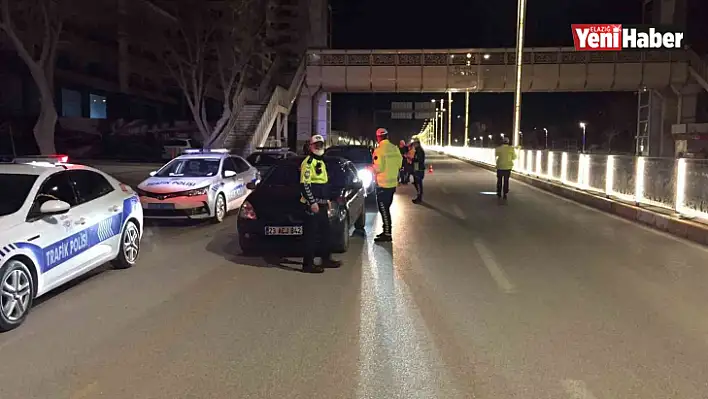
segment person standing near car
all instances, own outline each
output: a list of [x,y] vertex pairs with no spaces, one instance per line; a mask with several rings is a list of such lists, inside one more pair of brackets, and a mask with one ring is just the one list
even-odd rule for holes
[[423,180],[425,176],[425,153],[418,138],[416,136],[410,146],[414,149],[414,154],[412,158],[413,175],[414,179],[414,185],[418,195],[411,201],[417,204],[423,202]]
[[378,146],[375,150],[373,156],[373,168],[375,175],[377,185],[376,192],[377,204],[382,218],[383,226],[383,232],[375,238],[376,242],[392,242],[392,223],[390,211],[397,185],[399,173],[402,166],[403,157],[396,145],[390,142],[388,138],[388,131],[383,128],[379,128],[376,132]]
[[[301,202],[305,204],[306,218],[304,228],[305,254],[303,258],[303,272],[310,273],[322,273],[325,267],[330,268],[336,268],[341,266],[341,262],[332,259],[331,255],[329,215],[330,184],[325,162],[323,158],[325,143],[324,138],[320,135],[315,135],[311,137],[309,150],[310,154],[306,156],[301,165],[300,177],[301,191]],[[322,255],[322,266],[316,266],[314,262],[316,254]]]
[[403,164],[400,170],[399,175],[399,184],[407,184],[409,181],[407,163],[405,160],[406,155],[410,148],[406,145],[404,140],[400,140],[399,144],[399,148],[401,155],[404,159],[402,163]]

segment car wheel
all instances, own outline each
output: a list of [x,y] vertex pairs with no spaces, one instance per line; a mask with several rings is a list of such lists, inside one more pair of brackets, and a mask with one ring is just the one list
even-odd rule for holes
[[360,216],[359,216],[355,222],[355,228],[358,230],[362,230],[365,228],[366,214],[365,209],[362,209]]
[[349,224],[349,215],[347,214],[342,224],[342,230],[339,235],[340,237],[336,245],[334,246],[333,251],[335,253],[344,253],[348,251],[350,237]]
[[0,270],[0,282],[1,286],[0,291],[0,331],[9,331],[21,325],[26,318],[31,308],[34,297],[34,284],[32,276],[26,264],[18,260],[12,259],[7,262]]
[[140,250],[140,243],[141,239],[140,235],[140,231],[135,221],[129,220],[126,224],[121,238],[119,252],[117,257],[111,264],[117,269],[126,269],[132,267],[137,261]]
[[253,253],[254,251],[254,244],[252,240],[248,239],[241,235],[239,235],[239,246],[243,255],[249,255]]
[[223,194],[218,194],[215,203],[215,207],[214,222],[219,223],[223,222],[225,218],[227,211],[226,206],[226,202],[225,198]]

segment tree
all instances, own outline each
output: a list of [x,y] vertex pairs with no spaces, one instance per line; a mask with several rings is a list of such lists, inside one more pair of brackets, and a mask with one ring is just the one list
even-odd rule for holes
[[[260,0],[221,0],[217,1],[195,0],[173,1],[168,0],[160,2],[154,0],[148,4],[164,17],[160,33],[155,35],[155,50],[182,91],[204,143],[210,144],[224,133],[234,129],[241,91],[244,90],[250,64],[262,47],[258,34],[264,23],[264,2]],[[223,104],[221,115],[213,125],[207,115],[206,101],[209,97],[217,97]]]
[[39,92],[40,108],[40,113],[33,130],[35,139],[42,154],[50,154],[55,152],[54,137],[54,131],[57,120],[57,113],[54,101],[54,80],[55,64],[57,49],[67,9],[71,9],[70,1],[64,0],[0,0],[0,28],[5,34],[21,59],[26,64]]

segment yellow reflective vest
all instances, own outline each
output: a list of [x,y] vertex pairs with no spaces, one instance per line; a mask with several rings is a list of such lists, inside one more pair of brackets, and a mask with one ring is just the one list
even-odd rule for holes
[[497,170],[513,170],[514,162],[516,158],[516,153],[515,148],[509,145],[505,144],[500,146],[495,149],[496,164]]
[[381,141],[378,146],[374,151],[373,158],[374,168],[376,175],[376,181],[378,186],[384,188],[395,188],[398,183],[398,175],[402,165],[403,158],[398,147],[386,139]]
[[327,170],[325,162],[312,156],[307,156],[301,164],[300,171],[300,181],[302,192],[301,202],[309,204],[320,203],[326,202],[326,186],[329,182]]

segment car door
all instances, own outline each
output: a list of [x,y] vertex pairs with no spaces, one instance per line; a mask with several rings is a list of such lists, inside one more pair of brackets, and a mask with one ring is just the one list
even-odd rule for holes
[[[68,279],[76,266],[77,260],[76,256],[86,249],[88,241],[84,239],[83,228],[80,223],[81,211],[77,206],[78,200],[66,171],[51,175],[42,182],[27,216],[26,230],[26,237],[17,237],[28,246],[37,249],[35,253],[44,282],[43,291],[57,286]],[[42,216],[39,212],[41,205],[50,200],[58,200],[68,203],[71,207],[67,213],[49,216]]]
[[116,198],[118,194],[112,185],[99,173],[84,169],[66,171],[76,193],[78,202],[76,209],[78,218],[76,222],[83,230],[89,246],[83,253],[77,255],[76,265],[77,269],[81,269],[93,267],[103,263],[111,257],[118,245],[121,225],[122,201]]
[[[227,206],[229,210],[237,208],[237,201],[241,194],[243,183],[240,179],[239,171],[231,157],[224,157],[222,164],[222,180],[224,184],[223,191],[226,197],[227,202]],[[230,177],[224,177],[227,170],[236,174]]]
[[242,158],[237,156],[233,156],[232,158],[239,172],[244,183],[252,182],[256,182],[258,178],[258,170],[245,160]]
[[[366,197],[365,190],[363,187],[363,183],[359,177],[357,169],[352,162],[346,162],[345,166],[347,183],[348,187],[346,192],[347,200],[349,204],[350,216],[352,218],[351,223],[355,221],[361,213],[365,212],[365,205]],[[354,187],[360,185],[360,187],[356,188]]]

